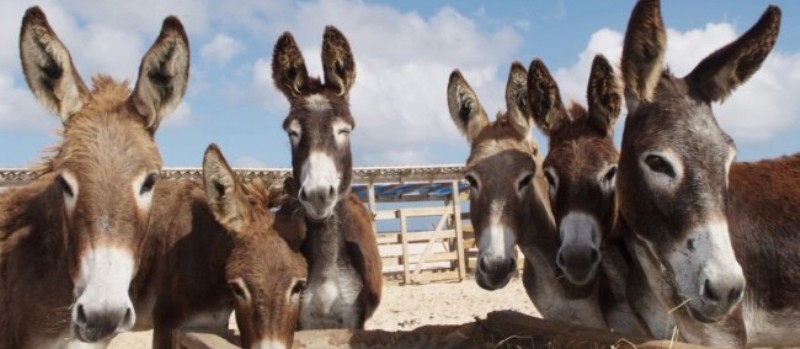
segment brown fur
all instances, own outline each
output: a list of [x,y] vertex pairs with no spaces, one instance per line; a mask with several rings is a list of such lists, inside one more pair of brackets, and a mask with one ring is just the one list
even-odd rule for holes
[[[559,244],[547,192],[547,183],[542,170],[542,161],[536,144],[529,135],[531,125],[531,109],[543,110],[542,104],[523,98],[529,94],[528,73],[520,63],[514,62],[512,66],[506,90],[507,112],[498,114],[496,121],[490,124],[474,92],[457,69],[451,75],[448,87],[448,102],[452,119],[460,130],[467,135],[472,148],[464,173],[470,185],[470,216],[479,244],[479,265],[475,275],[479,285],[489,290],[504,287],[513,268],[503,267],[506,262],[483,252],[481,242],[486,234],[491,234],[498,223],[512,232],[518,245],[526,257],[523,274],[523,283],[530,298],[545,318],[559,321],[600,327],[604,326],[598,303],[595,284],[579,288],[566,282],[556,264],[556,252]],[[482,266],[482,258],[487,258],[487,267]],[[496,212],[501,202],[502,212]],[[491,249],[503,249],[501,245]]]
[[[283,124],[292,142],[293,180],[287,181],[290,195],[296,199],[278,212],[278,224],[293,227],[304,226],[295,237],[286,237],[294,243],[301,242],[301,249],[309,264],[309,289],[304,295],[300,328],[338,328],[342,327],[361,328],[379,304],[382,285],[382,266],[370,215],[359,200],[350,193],[352,174],[352,155],[350,149],[349,134],[355,127],[355,121],[349,110],[349,92],[355,81],[355,62],[349,44],[343,34],[335,27],[327,26],[324,33],[322,56],[325,82],[309,76],[301,53],[290,32],[284,33],[276,43],[272,59],[273,79],[277,88],[282,91],[290,103],[290,111]],[[306,198],[302,181],[304,168],[311,154],[323,154],[333,162],[339,183],[321,202],[332,205],[331,211],[321,218],[315,210],[313,219],[309,210],[312,200]],[[318,309],[328,296],[336,297],[329,309]],[[297,225],[300,214],[305,217],[305,221]],[[358,292],[354,299],[350,301],[351,292]],[[333,127],[346,127],[340,131]],[[336,291],[331,296],[331,288]]]
[[204,166],[206,185],[188,180],[160,183],[156,190],[155,205],[149,229],[151,240],[147,247],[152,265],[138,274],[135,290],[137,310],[143,314],[153,314],[150,319],[140,318],[140,329],[155,327],[153,348],[171,348],[173,330],[187,326],[207,326],[227,328],[230,312],[235,309],[243,347],[249,348],[263,340],[271,340],[289,345],[292,341],[299,311],[299,294],[305,286],[307,267],[303,257],[292,249],[273,227],[275,216],[268,209],[273,199],[268,188],[259,182],[245,184],[236,179],[216,146],[212,145],[207,151]]
[[[752,304],[759,303],[752,281],[747,280],[747,301],[743,310],[740,303],[744,282],[730,251],[731,246],[747,278],[763,273],[768,264],[787,266],[792,260],[779,261],[761,254],[765,241],[743,244],[756,234],[768,234],[769,230],[761,230],[734,217],[748,217],[745,212],[756,209],[741,202],[758,200],[749,195],[746,200],[734,193],[743,189],[748,194],[776,199],[767,193],[769,184],[759,188],[758,195],[744,187],[736,165],[730,175],[730,191],[728,187],[727,159],[732,159],[732,140],[718,127],[709,103],[721,100],[756,71],[775,43],[780,23],[780,9],[771,5],[758,22],[740,38],[706,58],[685,78],[677,78],[660,66],[665,47],[665,33],[658,0],[641,0],[634,9],[626,36],[622,63],[629,113],[625,128],[620,156],[617,192],[620,216],[618,228],[634,261],[628,289],[632,305],[644,317],[655,336],[668,337],[670,327],[676,324],[685,340],[714,346],[743,347],[754,331],[768,331],[769,335],[787,336],[785,329],[775,328],[776,320],[749,311],[766,310]],[[709,275],[723,275],[721,293],[712,295],[708,278],[702,286],[699,281]],[[717,243],[713,252],[697,253],[692,236]],[[789,316],[784,321],[793,319],[792,307],[769,315]],[[664,178],[661,185],[650,184],[653,177]],[[712,262],[715,274],[707,274],[705,270]],[[782,249],[787,245],[779,243],[768,248]],[[727,205],[726,195],[737,209]],[[774,208],[789,201],[765,206]],[[703,269],[695,270],[693,265],[704,265]],[[785,216],[774,221],[788,222]],[[759,320],[753,321],[748,316],[757,316]],[[729,230],[730,246],[726,241]]]
[[[83,307],[96,307],[96,303],[79,303],[89,289],[78,284],[85,278],[98,276],[84,275],[85,254],[104,249],[124,251],[133,257],[132,273],[144,263],[142,257],[147,238],[145,233],[150,211],[146,203],[162,163],[153,135],[156,127],[150,127],[152,116],[137,111],[136,104],[160,110],[165,117],[180,100],[188,70],[188,60],[171,61],[172,57],[152,56],[141,61],[145,74],[166,64],[185,72],[181,78],[174,79],[166,72],[160,81],[137,80],[137,88],[174,89],[175,93],[164,100],[142,99],[131,92],[126,83],[118,83],[103,75],[93,78],[94,89],[88,90],[73,65],[69,53],[50,26],[43,12],[37,7],[32,7],[24,14],[20,36],[20,54],[26,79],[33,93],[41,103],[61,118],[64,124],[63,139],[43,165],[38,167],[39,177],[30,185],[10,190],[0,200],[0,264],[0,328],[0,348],[24,348],[73,345],[78,340],[107,342],[121,324],[133,325],[133,310],[119,303],[117,308],[103,308],[102,302],[94,300],[105,313],[95,316]],[[188,42],[170,41],[184,32],[177,19],[170,17],[165,20],[161,35],[149,52],[164,48],[165,42],[188,49]],[[128,285],[113,285],[124,290]],[[86,324],[74,322],[76,317]],[[133,187],[140,180],[141,187]]]

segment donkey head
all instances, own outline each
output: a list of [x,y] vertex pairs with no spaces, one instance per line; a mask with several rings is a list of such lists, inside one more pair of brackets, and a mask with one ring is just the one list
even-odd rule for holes
[[323,220],[331,215],[338,201],[349,193],[352,173],[352,158],[349,139],[355,124],[349,108],[348,97],[356,75],[354,58],[347,40],[341,32],[332,26],[325,28],[322,51],[322,60],[324,71],[324,83],[317,78],[309,77],[301,52],[291,34],[287,32],[280,37],[275,45],[272,63],[273,79],[277,88],[281,90],[290,103],[290,111],[283,124],[291,142],[293,174],[299,185],[297,196],[305,208],[307,217],[314,220]]
[[584,285],[594,280],[600,260],[600,242],[611,232],[616,208],[614,191],[617,168],[618,154],[613,144],[613,128],[621,108],[621,91],[611,66],[604,56],[599,55],[594,58],[587,91],[589,112],[575,104],[568,111],[563,105],[557,85],[544,64],[538,58],[531,63],[528,75],[528,90],[533,117],[539,127],[549,138],[549,151],[544,161],[544,173],[548,181],[551,207],[560,235],[561,243],[556,261],[568,280],[577,285]]
[[448,87],[448,104],[451,117],[458,129],[465,134],[471,146],[471,152],[466,164],[465,177],[470,185],[470,215],[478,243],[479,251],[476,280],[483,289],[492,290],[504,287],[510,279],[517,266],[514,247],[522,238],[522,234],[532,225],[538,228],[553,224],[546,199],[547,184],[541,170],[541,161],[535,141],[529,136],[532,125],[530,120],[526,84],[526,69],[518,62],[514,62],[511,67],[506,92],[507,112],[498,116],[497,120],[491,124],[473,89],[457,69],[451,74]]
[[129,330],[135,322],[135,313],[128,295],[129,284],[138,267],[150,210],[153,187],[163,163],[153,137],[161,120],[172,112],[180,102],[186,89],[189,65],[189,46],[183,27],[176,17],[164,19],[161,34],[143,58],[134,91],[103,76],[93,78],[94,90],[88,89],[73,65],[70,54],[49,25],[44,13],[37,7],[32,7],[24,14],[20,37],[20,54],[27,83],[39,102],[61,118],[64,125],[63,142],[42,171],[53,176],[53,189],[62,192],[70,275],[74,283],[75,304],[72,309],[73,330],[79,339],[90,342],[100,340],[116,332]]
[[229,232],[233,245],[226,267],[226,276],[232,291],[237,322],[241,333],[242,347],[247,348],[291,348],[294,332],[299,317],[300,297],[306,285],[307,269],[305,260],[299,253],[292,250],[284,239],[271,228],[274,218],[268,207],[271,197],[267,189],[254,183],[248,186],[242,185],[228,165],[218,147],[212,143],[206,151],[203,163],[205,190],[209,206],[217,221]]
[[629,111],[625,126],[620,157],[617,192],[621,213],[631,233],[627,238],[644,270],[650,284],[665,305],[676,306],[686,301],[689,315],[700,321],[714,321],[728,314],[741,299],[745,285],[742,269],[736,259],[729,235],[726,214],[726,194],[729,170],[736,153],[732,140],[718,125],[712,112],[711,102],[723,100],[735,88],[755,73],[773,47],[778,35],[781,13],[777,7],[770,6],[757,23],[740,38],[713,53],[702,61],[686,77],[678,78],[662,68],[666,37],[658,0],[642,0],[634,7],[625,37],[622,64],[626,100]]

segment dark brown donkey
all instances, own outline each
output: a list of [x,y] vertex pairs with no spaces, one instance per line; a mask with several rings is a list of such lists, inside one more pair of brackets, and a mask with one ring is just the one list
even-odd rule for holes
[[[657,337],[670,337],[674,323],[686,341],[724,347],[743,347],[748,337],[754,342],[787,337],[798,318],[796,268],[800,263],[796,251],[797,229],[787,227],[797,221],[787,207],[798,208],[793,175],[782,177],[797,160],[792,157],[779,162],[742,166],[751,169],[753,175],[731,174],[729,184],[729,170],[735,156],[733,141],[718,126],[711,109],[711,103],[723,99],[756,72],[774,45],[779,30],[781,14],[777,7],[770,6],[755,25],[738,39],[707,57],[685,77],[679,79],[661,67],[667,40],[658,0],[643,0],[634,8],[627,30],[622,60],[625,94],[629,115],[625,125],[619,163],[617,193],[620,212],[619,228],[636,263],[628,292],[633,304]],[[744,323],[740,305],[744,292],[747,296]],[[769,169],[779,170],[780,175],[772,177]],[[750,206],[754,201],[766,206]],[[761,220],[771,222],[759,226]]]
[[[74,66],[69,53],[49,25],[44,13],[37,7],[31,7],[23,16],[20,38],[20,55],[26,80],[40,103],[59,116],[64,124],[62,142],[39,169],[37,180],[23,187],[11,190],[0,198],[0,286],[0,348],[41,348],[104,347],[114,334],[131,329],[137,319],[128,291],[141,263],[154,186],[162,164],[153,136],[160,122],[176,108],[185,93],[189,66],[189,48],[182,25],[174,16],[165,19],[160,36],[143,58],[134,91],[104,75],[93,78],[94,89],[87,88]],[[97,342],[91,345],[79,342]]]
[[[587,285],[597,282],[600,303],[608,328],[616,332],[631,334],[643,334],[647,333],[629,306],[625,292],[628,269],[624,254],[619,253],[620,240],[605,241],[612,235],[616,215],[615,184],[618,159],[618,153],[613,143],[614,126],[620,112],[622,100],[622,92],[613,69],[604,56],[598,54],[593,62],[587,89],[588,110],[575,103],[568,110],[562,102],[558,86],[543,62],[537,59],[531,63],[528,75],[528,90],[532,113],[537,125],[549,139],[549,150],[543,164],[544,172],[548,181],[551,207],[559,230],[560,244],[557,261],[567,280],[576,285]],[[603,259],[603,269],[600,268],[601,250]]]
[[475,232],[479,250],[476,281],[484,289],[493,290],[505,287],[517,266],[513,248],[518,244],[525,256],[523,280],[528,295],[545,318],[600,328],[606,327],[599,308],[595,287],[577,287],[564,280],[556,263],[556,252],[558,248],[558,235],[550,209],[547,181],[544,176],[537,145],[530,135],[532,124],[527,92],[527,71],[518,61],[511,65],[506,91],[507,113],[498,115],[496,122],[490,122],[475,93],[458,70],[451,74],[448,86],[448,103],[451,117],[458,129],[465,134],[471,146],[471,152],[466,164],[465,177],[470,185],[470,215]]
[[162,181],[156,187],[147,248],[152,265],[137,276],[134,289],[136,309],[141,315],[136,329],[155,328],[153,348],[172,348],[172,330],[189,327],[227,328],[231,312],[235,309],[243,348],[290,348],[298,319],[301,294],[306,284],[307,266],[301,254],[292,250],[272,227],[275,216],[269,210],[273,197],[261,182],[241,183],[230,169],[218,148],[212,144],[206,151],[203,163],[204,184],[192,180]]
[[283,124],[291,142],[293,174],[297,188],[293,189],[305,213],[305,238],[301,250],[309,263],[308,289],[304,292],[299,326],[303,329],[328,328],[361,328],[379,304],[382,284],[382,267],[375,234],[372,228],[370,215],[358,198],[350,192],[352,173],[352,159],[349,136],[355,125],[348,103],[349,91],[355,81],[355,62],[347,40],[341,32],[329,25],[325,30],[322,51],[324,82],[309,76],[302,55],[291,34],[286,32],[278,40],[274,49],[272,65],[274,84],[284,93],[290,104],[290,111]]

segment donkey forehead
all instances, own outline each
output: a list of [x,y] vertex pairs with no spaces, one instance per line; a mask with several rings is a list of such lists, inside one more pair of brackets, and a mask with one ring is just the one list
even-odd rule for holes
[[350,113],[348,104],[342,97],[333,95],[329,93],[316,93],[296,98],[292,103],[290,113],[284,121],[284,129],[288,129],[294,125],[306,129],[317,127],[324,127],[329,126],[336,122],[345,122],[353,126],[354,122]]
[[160,169],[161,163],[161,158],[156,144],[141,122],[128,117],[118,117],[111,115],[100,115],[96,116],[73,117],[66,127],[64,134],[65,139],[58,155],[64,166],[75,168],[79,174],[90,175],[101,172],[113,180],[124,174],[135,176],[144,171],[154,171]]
[[586,137],[582,138],[576,138],[555,142],[551,142],[549,151],[543,163],[544,167],[553,167],[559,170],[559,176],[573,176],[577,177],[584,175],[594,176],[594,172],[604,169],[610,164],[616,163],[619,157],[618,153],[610,139],[597,137]]
[[467,164],[467,172],[476,172],[484,174],[488,174],[496,178],[505,178],[511,176],[516,176],[523,171],[533,171],[536,167],[537,159],[528,151],[512,144],[506,144],[502,141],[484,142],[485,149],[473,152]]

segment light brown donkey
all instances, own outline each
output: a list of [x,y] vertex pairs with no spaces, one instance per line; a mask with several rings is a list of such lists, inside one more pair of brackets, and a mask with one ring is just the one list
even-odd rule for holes
[[188,327],[206,327],[227,328],[231,312],[235,309],[243,348],[290,348],[298,320],[301,294],[306,284],[307,266],[301,254],[291,249],[272,227],[275,216],[269,209],[274,198],[261,182],[241,183],[232,172],[218,148],[212,144],[206,151],[203,162],[204,184],[192,180],[162,181],[156,186],[147,249],[151,264],[138,275],[132,289],[137,310],[141,315],[138,329],[155,328],[153,348],[172,348],[172,330]]
[[370,215],[358,198],[350,192],[352,173],[352,159],[349,136],[355,125],[348,103],[349,92],[355,81],[355,62],[349,45],[343,34],[331,25],[325,29],[322,51],[324,82],[309,76],[302,55],[291,34],[286,32],[278,40],[274,49],[272,64],[272,75],[276,87],[283,92],[290,104],[290,111],[283,124],[291,142],[294,185],[290,187],[305,215],[305,238],[301,249],[309,264],[308,289],[303,295],[300,325],[302,329],[325,328],[361,328],[379,304],[382,284],[382,267],[375,234],[372,228]]
[[[661,67],[667,39],[658,0],[642,0],[633,10],[626,34],[622,60],[625,94],[629,113],[623,136],[616,187],[620,213],[618,226],[635,261],[629,294],[634,306],[657,337],[669,337],[675,324],[686,341],[721,347],[744,347],[746,343],[794,337],[791,333],[799,318],[796,274],[800,261],[797,255],[797,235],[795,213],[784,209],[797,208],[796,183],[792,176],[770,178],[770,169],[782,173],[798,163],[794,157],[781,162],[748,165],[751,175],[729,172],[736,153],[732,140],[717,125],[710,104],[723,99],[756,72],[775,44],[780,26],[781,11],[771,5],[755,25],[738,39],[708,56],[685,77],[679,79]],[[740,304],[743,294],[747,294],[743,319]],[[770,223],[759,226],[761,219]]]
[[587,89],[588,110],[575,103],[568,110],[562,102],[557,84],[544,64],[538,59],[531,63],[528,75],[528,90],[533,117],[539,127],[549,138],[549,150],[543,164],[544,172],[549,184],[550,202],[559,231],[560,241],[557,263],[568,281],[576,285],[586,285],[597,283],[598,300],[609,329],[619,333],[646,335],[646,329],[629,306],[625,291],[628,268],[624,251],[620,251],[621,240],[612,236],[617,211],[615,191],[615,179],[619,154],[613,143],[614,126],[620,112],[622,101],[622,91],[613,69],[604,56],[598,54],[593,62]]
[[505,287],[517,266],[513,248],[518,244],[525,256],[523,282],[530,298],[545,318],[600,328],[606,327],[596,297],[596,286],[580,287],[571,284],[563,278],[557,265],[558,235],[550,209],[548,189],[536,143],[530,136],[532,125],[527,89],[527,71],[518,61],[511,65],[506,91],[507,113],[498,115],[496,122],[490,123],[475,93],[457,69],[451,74],[448,86],[448,103],[451,116],[455,124],[466,136],[471,148],[464,175],[470,186],[470,216],[476,235],[479,251],[476,280],[483,289],[493,290]]
[[182,25],[175,17],[165,18],[160,36],[143,58],[134,90],[105,76],[94,77],[92,91],[85,85],[74,67],[69,53],[49,25],[43,12],[37,7],[31,7],[23,16],[20,38],[20,54],[26,81],[40,103],[59,116],[64,125],[62,142],[40,168],[38,178],[26,186],[11,190],[0,198],[0,293],[0,348],[53,348],[92,347],[82,342],[96,342],[100,348],[116,333],[129,330],[137,320],[128,291],[133,277],[140,267],[154,187],[162,162],[153,136],[160,122],[176,108],[185,92],[189,66],[189,48]]

